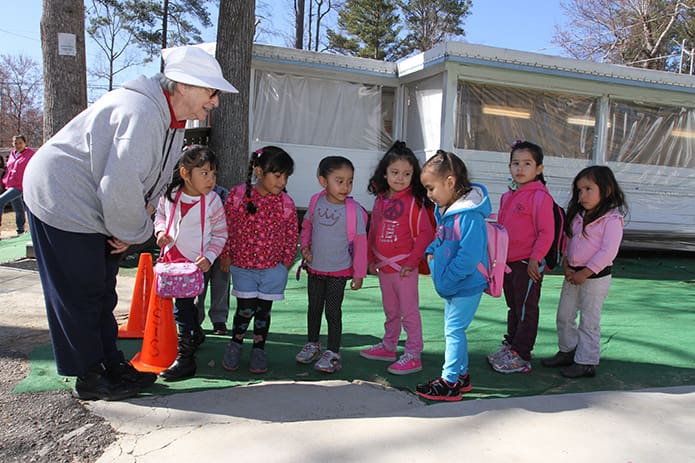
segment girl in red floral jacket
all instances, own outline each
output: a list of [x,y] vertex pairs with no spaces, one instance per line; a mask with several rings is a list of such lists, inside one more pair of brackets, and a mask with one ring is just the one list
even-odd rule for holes
[[[271,309],[273,301],[284,299],[288,270],[295,260],[298,240],[298,225],[295,204],[285,191],[288,178],[293,172],[295,162],[282,148],[267,146],[252,153],[246,183],[232,188],[225,203],[228,228],[228,239],[221,256],[221,269],[230,271],[232,276],[232,294],[237,300],[237,306],[233,321],[232,337],[226,349],[222,365],[226,369],[234,372],[239,366],[244,336],[252,320],[254,337],[249,366],[250,373],[263,373],[267,371],[267,358],[264,348],[269,330]],[[258,182],[252,184],[254,175]]]

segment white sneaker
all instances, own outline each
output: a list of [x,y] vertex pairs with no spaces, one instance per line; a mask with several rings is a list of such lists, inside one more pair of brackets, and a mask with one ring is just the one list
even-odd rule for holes
[[297,362],[303,364],[308,364],[313,362],[320,358],[321,354],[321,347],[320,343],[314,343],[308,342],[302,349],[295,357]]
[[487,360],[491,365],[497,361],[501,358],[506,355],[507,352],[511,349],[511,345],[506,341],[502,341],[500,348],[496,351],[492,353],[487,355]]
[[315,363],[314,368],[319,371],[330,373],[336,372],[342,368],[341,357],[339,353],[335,353],[330,350],[326,350],[318,361]]

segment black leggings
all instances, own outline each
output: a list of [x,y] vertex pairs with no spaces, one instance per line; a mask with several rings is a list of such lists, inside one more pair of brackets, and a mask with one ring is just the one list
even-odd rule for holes
[[237,308],[233,319],[232,340],[240,344],[243,343],[244,336],[253,317],[254,325],[253,330],[254,336],[253,347],[263,349],[268,335],[271,318],[272,301],[264,300],[256,298],[249,299],[237,298]]
[[308,273],[308,300],[309,304],[307,317],[308,333],[308,342],[318,343],[319,339],[323,311],[325,306],[325,315],[328,327],[328,337],[327,348],[337,354],[340,350],[342,331],[342,305],[347,277],[333,277]]

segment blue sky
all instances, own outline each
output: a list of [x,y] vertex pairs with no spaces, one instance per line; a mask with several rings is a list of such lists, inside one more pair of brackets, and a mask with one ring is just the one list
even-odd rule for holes
[[[472,14],[465,21],[466,38],[467,42],[554,55],[560,55],[562,51],[551,43],[555,25],[565,22],[564,13],[558,1],[542,0],[473,0]],[[40,38],[39,26],[42,0],[31,0],[17,1],[3,0],[2,15],[13,20],[3,22],[0,26],[0,54],[16,55],[21,53],[41,62]],[[272,26],[281,31],[288,31],[290,27],[286,20],[292,0],[256,0],[269,4],[269,10],[273,11]],[[214,31],[206,31],[204,39],[214,42],[215,36]],[[282,38],[276,38],[274,45],[284,45]],[[139,72],[150,73],[150,69],[144,70]],[[91,58],[88,50],[88,66]]]

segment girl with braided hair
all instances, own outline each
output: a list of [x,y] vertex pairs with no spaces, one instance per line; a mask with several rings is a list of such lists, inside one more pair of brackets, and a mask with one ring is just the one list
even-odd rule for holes
[[246,183],[232,188],[225,203],[225,209],[229,233],[226,245],[221,255],[221,269],[230,271],[232,276],[232,294],[237,300],[237,308],[233,320],[232,337],[225,351],[222,365],[226,369],[234,372],[239,366],[244,336],[253,318],[253,344],[249,366],[250,372],[259,374],[267,371],[267,357],[264,349],[270,325],[270,314],[273,301],[284,299],[288,270],[295,260],[298,237],[298,224],[295,205],[285,190],[288,178],[293,173],[294,163],[288,153],[278,147],[267,146],[252,153],[250,158]]

